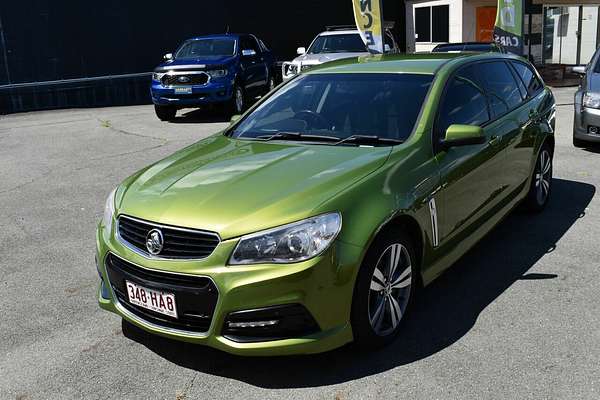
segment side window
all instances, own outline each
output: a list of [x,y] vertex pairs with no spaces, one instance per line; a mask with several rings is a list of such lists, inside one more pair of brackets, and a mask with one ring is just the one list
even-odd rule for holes
[[481,125],[488,121],[489,117],[487,101],[483,91],[479,86],[472,66],[469,66],[459,71],[446,87],[445,95],[440,108],[440,112],[438,122],[438,131],[440,136],[444,137],[446,131],[449,126],[453,124]]
[[522,101],[521,93],[516,81],[507,64],[502,61],[497,61],[481,64],[480,65],[481,80],[489,100],[491,109],[492,117],[498,116],[518,106]]
[[531,69],[530,67],[523,63],[516,61],[510,61],[512,65],[526,87],[528,92],[530,96],[536,93],[543,88],[543,84],[539,80],[536,75]]
[[261,53],[260,49],[256,41],[253,37],[249,36],[243,36],[241,40],[241,46],[242,46],[241,50],[254,50],[257,54]]

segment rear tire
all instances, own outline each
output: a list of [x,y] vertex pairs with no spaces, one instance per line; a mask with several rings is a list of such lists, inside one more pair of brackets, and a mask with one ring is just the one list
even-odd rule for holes
[[360,347],[369,349],[376,348],[386,345],[393,341],[401,330],[406,314],[410,311],[416,291],[419,285],[417,262],[415,248],[411,239],[407,234],[399,230],[391,230],[380,235],[371,246],[361,266],[354,289],[351,317],[351,322],[355,343]]
[[552,185],[553,163],[553,154],[549,144],[544,144],[538,154],[533,174],[529,191],[525,200],[525,204],[528,210],[532,212],[540,212],[544,209],[550,198]]
[[175,107],[169,106],[163,106],[155,105],[154,108],[155,108],[155,112],[158,118],[162,121],[170,121],[174,119],[176,115],[177,110]]

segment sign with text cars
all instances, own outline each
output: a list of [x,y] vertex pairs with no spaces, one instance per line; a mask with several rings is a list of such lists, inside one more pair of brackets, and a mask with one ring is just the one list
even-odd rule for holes
[[370,53],[380,54],[384,54],[384,43],[383,28],[384,30],[382,7],[381,0],[352,0],[355,19],[357,27],[364,42]]
[[497,12],[494,30],[494,41],[505,47],[509,52],[520,55],[523,55],[523,0],[498,0]]

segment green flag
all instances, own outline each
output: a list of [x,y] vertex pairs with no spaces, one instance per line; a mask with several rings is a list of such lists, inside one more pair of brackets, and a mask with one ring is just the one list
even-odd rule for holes
[[494,40],[505,47],[510,52],[521,55],[523,54],[523,0],[498,0],[496,21],[494,29]]

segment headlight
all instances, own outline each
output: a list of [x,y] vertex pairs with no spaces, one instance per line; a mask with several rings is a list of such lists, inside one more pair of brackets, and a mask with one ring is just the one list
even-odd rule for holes
[[241,238],[232,255],[229,263],[233,265],[264,263],[286,263],[303,261],[319,255],[326,250],[336,237],[340,230],[342,221],[340,213],[331,213],[318,216],[287,225],[245,236]]
[[225,69],[218,69],[214,70],[208,70],[206,71],[209,76],[211,76],[211,78],[220,78],[226,76],[228,71]]
[[600,94],[588,92],[584,94],[583,99],[583,106],[589,108],[600,109]]
[[105,207],[104,206],[103,224],[106,228],[108,232],[112,232],[112,224],[113,218],[115,211],[115,200],[116,188],[111,191],[111,192],[106,200]]
[[152,78],[155,82],[156,81],[160,82],[162,79],[166,74],[167,73],[159,73],[155,72],[152,74]]

